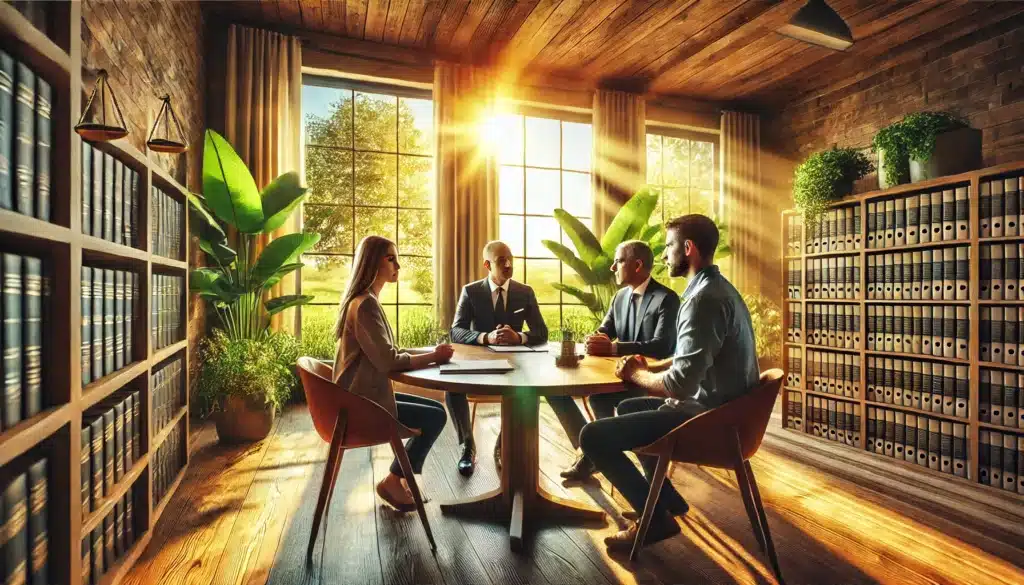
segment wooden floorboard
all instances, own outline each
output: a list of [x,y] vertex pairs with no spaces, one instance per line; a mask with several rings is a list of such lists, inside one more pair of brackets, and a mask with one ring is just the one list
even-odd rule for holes
[[[490,455],[500,422],[496,405],[480,405],[477,418],[478,466],[474,476],[465,479],[455,471],[460,452],[451,424],[444,430],[418,479],[427,500],[427,512],[439,550],[433,556],[417,514],[396,514],[376,497],[373,486],[387,471],[393,456],[388,446],[347,452],[311,565],[305,563],[305,553],[327,450],[314,429],[303,405],[290,407],[277,421],[270,437],[252,446],[221,446],[210,424],[194,424],[192,459],[184,480],[155,529],[152,542],[124,583],[177,583],[403,585],[515,584],[519,585],[728,583],[767,584],[775,582],[754,538],[731,472],[678,465],[670,477],[692,509],[680,522],[682,535],[643,550],[636,564],[607,554],[601,539],[625,525],[618,511],[629,506],[601,477],[585,485],[563,485],[557,475],[576,455],[548,406],[541,405],[541,485],[555,495],[596,503],[611,512],[606,526],[532,526],[532,543],[522,555],[509,550],[506,526],[443,516],[439,502],[481,494],[499,484]],[[752,462],[783,571],[789,583],[963,583],[1010,584],[1024,582],[1024,548],[902,500],[897,493],[826,473],[788,456],[772,430]]]

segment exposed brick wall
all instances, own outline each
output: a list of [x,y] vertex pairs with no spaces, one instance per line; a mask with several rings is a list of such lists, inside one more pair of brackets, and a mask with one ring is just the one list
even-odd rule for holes
[[[132,144],[142,151],[161,104],[159,97],[168,94],[191,148],[183,155],[151,154],[153,158],[183,185],[197,192],[201,187],[202,139],[205,126],[206,67],[204,57],[204,20],[199,1],[149,0],[84,0],[82,7],[82,65],[87,70],[105,69],[122,110]],[[194,296],[189,303],[188,332],[192,381],[196,379],[199,363],[197,352],[198,344],[206,329],[204,302]],[[196,239],[192,238],[190,265],[195,266],[203,261]]]
[[[1024,17],[1019,15],[937,47],[902,65],[878,71],[858,83],[791,105],[763,116],[763,135],[770,154],[764,164],[768,185],[765,218],[769,225],[779,225],[779,211],[792,207],[791,180],[795,165],[812,153],[834,146],[869,149],[873,137],[878,130],[915,111],[951,111],[966,117],[973,127],[983,130],[983,164],[987,166],[1024,160]],[[779,244],[778,239],[770,245],[774,257],[765,268],[773,273],[766,291],[780,291],[778,256]],[[862,192],[877,189],[877,176],[873,174],[856,184],[855,191]]]

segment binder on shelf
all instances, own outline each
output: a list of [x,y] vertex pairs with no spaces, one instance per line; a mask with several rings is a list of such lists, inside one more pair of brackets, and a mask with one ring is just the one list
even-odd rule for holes
[[1003,386],[1005,377],[1004,372],[997,370],[990,370],[990,376],[989,415],[991,424],[1001,424],[1003,415],[1002,405],[1003,406],[1004,389]]
[[1003,416],[1001,424],[1006,427],[1017,427],[1018,414],[1017,409],[1018,397],[1017,378],[1016,374],[1009,372],[1004,372],[1004,378],[1002,407],[1003,409]]
[[934,276],[933,273],[933,251],[929,249],[921,251],[921,259],[922,287],[920,299],[924,300],[931,300]]
[[955,300],[957,288],[956,283],[956,248],[948,247],[942,250],[942,293],[941,300]]
[[894,359],[892,362],[892,388],[891,401],[887,400],[887,402],[898,405],[903,405],[903,360],[899,359]]
[[970,255],[970,248],[966,246],[962,246],[955,249],[955,268],[954,272],[956,289],[955,296],[955,300],[967,300],[969,297],[969,277]]
[[886,456],[893,457],[895,452],[895,411],[887,409],[884,409],[884,453]]
[[883,247],[889,247],[895,245],[895,235],[896,231],[895,218],[895,200],[891,198],[884,201],[884,224],[885,228],[884,235],[884,240]]
[[991,332],[991,361],[999,363],[1005,363],[1004,358],[1004,345],[1003,328],[1005,312],[1003,306],[995,306],[991,308],[990,326]]
[[903,300],[902,278],[903,268],[903,260],[901,254],[893,254],[890,255],[892,267],[892,296],[887,298],[898,300]]
[[991,200],[992,204],[991,217],[991,223],[992,237],[1001,237],[1004,235],[1003,220],[1005,212],[1004,203],[1004,186],[1002,180],[993,180],[991,183]]
[[931,341],[932,355],[936,357],[942,357],[944,344],[943,339],[944,332],[943,315],[943,307],[939,305],[935,305],[925,308],[931,310],[931,320],[932,324],[931,328],[932,334]]
[[[1024,435],[1018,435],[1016,439],[1017,441],[1017,465],[1016,470],[1017,484],[1016,489],[1017,493],[1024,494]],[[1024,192],[1024,185],[1022,185],[1021,191]]]
[[921,415],[917,415],[917,431],[916,435],[917,441],[915,448],[917,456],[917,464],[921,466],[927,466],[929,457],[928,452],[929,439],[928,426],[928,417]]
[[1020,213],[1020,202],[1016,176],[1003,179],[1004,201],[1004,214],[1003,218],[1004,232],[1005,236],[1017,236],[1019,233],[1018,221]]
[[941,412],[946,415],[951,416],[955,415],[956,387],[956,381],[955,377],[956,371],[956,366],[949,364],[943,364],[942,369],[943,382],[942,385],[942,405]]
[[990,456],[991,442],[990,431],[983,429],[979,429],[979,439],[978,454],[979,482],[985,485],[991,485],[991,471]]
[[997,487],[1002,487],[1002,452],[1003,438],[1002,433],[993,431],[990,433],[989,454],[989,469],[990,485]]
[[872,249],[877,247],[876,242],[878,230],[878,226],[876,222],[877,207],[877,203],[869,202],[867,205],[867,248]]
[[953,473],[953,468],[952,462],[953,458],[953,423],[948,421],[940,421],[940,471],[947,473]]
[[942,212],[942,222],[941,220],[942,235],[941,239],[944,241],[950,241],[955,239],[957,234],[955,227],[955,198],[953,188],[945,189],[941,192]]
[[941,435],[940,428],[940,420],[930,418],[927,420],[928,430],[928,468],[935,470],[940,470]]
[[930,193],[922,193],[917,196],[919,203],[919,212],[920,226],[918,232],[919,243],[927,243],[932,241],[931,234],[931,227],[932,217],[930,197]]
[[959,477],[967,477],[967,440],[966,425],[958,423],[952,424],[953,438],[952,448],[953,448],[952,456],[953,474]]
[[955,230],[956,232],[955,239],[962,240],[966,240],[970,238],[969,221],[969,186],[961,186],[955,188]]
[[952,306],[935,306],[932,310],[941,310],[942,322],[942,357],[951,358],[955,357],[957,344],[956,339],[956,307]]
[[931,224],[932,228],[931,239],[932,242],[938,242],[943,240],[943,206],[942,202],[943,196],[942,191],[936,190],[930,194],[931,214]]
[[1017,451],[1017,441],[1014,435],[1008,433],[1003,434],[1002,455],[1002,472],[1003,480],[1002,489],[1013,492],[1016,492],[1017,476],[1016,478],[1017,459],[1020,455]]
[[980,318],[979,329],[979,354],[980,361],[987,362],[992,362],[992,332],[991,328],[992,314],[992,308],[984,306],[979,309]]
[[894,438],[893,443],[894,447],[892,455],[898,459],[905,459],[905,454],[904,452],[906,436],[905,429],[905,413],[897,410],[894,414]]
[[916,457],[917,426],[917,415],[909,413],[905,414],[905,441],[903,453],[903,460],[913,463]]
[[968,415],[969,393],[969,366],[963,365],[955,365],[954,404],[953,415],[957,417],[966,419]]
[[894,245],[899,246],[906,245],[906,205],[904,197],[899,197],[894,200],[894,218],[895,222],[894,239]]
[[911,365],[911,407],[918,409],[926,409],[922,404],[922,392],[923,374],[922,369],[923,365],[921,361],[914,360]]
[[883,326],[884,332],[884,337],[883,350],[889,352],[894,351],[894,341],[893,336],[895,307],[892,305],[886,305],[882,307],[884,318],[884,322]]
[[906,239],[906,244],[911,245],[915,245],[919,243],[919,198],[916,194],[905,198],[907,220]]

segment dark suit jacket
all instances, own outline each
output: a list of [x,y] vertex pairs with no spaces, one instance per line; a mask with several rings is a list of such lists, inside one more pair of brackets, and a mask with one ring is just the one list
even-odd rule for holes
[[[486,278],[463,286],[451,331],[451,338],[454,343],[477,344],[480,334],[492,331],[502,324],[496,322],[489,284]],[[518,332],[522,333],[524,323],[530,327],[526,335],[528,345],[546,344],[548,336],[547,327],[541,315],[534,291],[530,286],[514,281],[509,281],[507,304],[508,326]]]
[[[638,354],[659,359],[671,357],[674,353],[676,338],[675,326],[681,299],[675,292],[652,278],[643,294],[637,315],[634,332],[630,336],[626,330],[631,292],[631,287],[624,287],[618,291],[611,303],[607,314],[598,331],[607,335],[614,340],[618,340],[618,351],[620,355]],[[622,341],[627,338],[635,341]]]

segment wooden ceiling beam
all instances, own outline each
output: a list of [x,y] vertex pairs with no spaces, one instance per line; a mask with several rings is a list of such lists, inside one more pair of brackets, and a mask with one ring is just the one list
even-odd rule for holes
[[402,29],[407,13],[410,8],[410,0],[392,0],[388,6],[382,41],[391,44],[397,44],[400,42]]
[[493,5],[498,3],[498,0],[480,0],[469,4],[451,39],[448,44],[448,49],[453,52],[461,52],[467,50],[473,40],[475,34],[484,19],[488,14]]
[[[369,41],[383,42],[384,32],[390,4],[390,0],[368,0],[366,7],[366,14],[364,31],[362,38]],[[402,0],[396,0],[399,4]]]
[[415,46],[419,47],[432,48],[435,44],[435,38],[437,27],[443,12],[444,6],[443,2],[429,2],[426,8],[420,24],[416,39]]
[[614,12],[624,4],[626,0],[597,0],[582,8],[578,14],[572,19],[572,26],[563,27],[538,54],[535,63],[544,66],[549,66],[579,45],[585,37],[589,34]]
[[367,0],[346,0],[345,6],[346,10],[346,35],[354,39],[363,39],[367,17]]
[[427,4],[426,0],[410,0],[409,5],[406,11],[398,38],[393,44],[408,46],[415,46],[417,41],[419,29],[427,9]]
[[517,0],[495,0],[474,33],[467,50],[470,55],[485,55],[487,60],[491,60],[496,53],[500,51],[503,44],[497,37],[507,27],[518,26],[525,17],[525,13],[520,13]]
[[346,17],[345,4],[344,0],[322,0],[323,27],[323,31],[338,34],[344,34],[346,30]]

